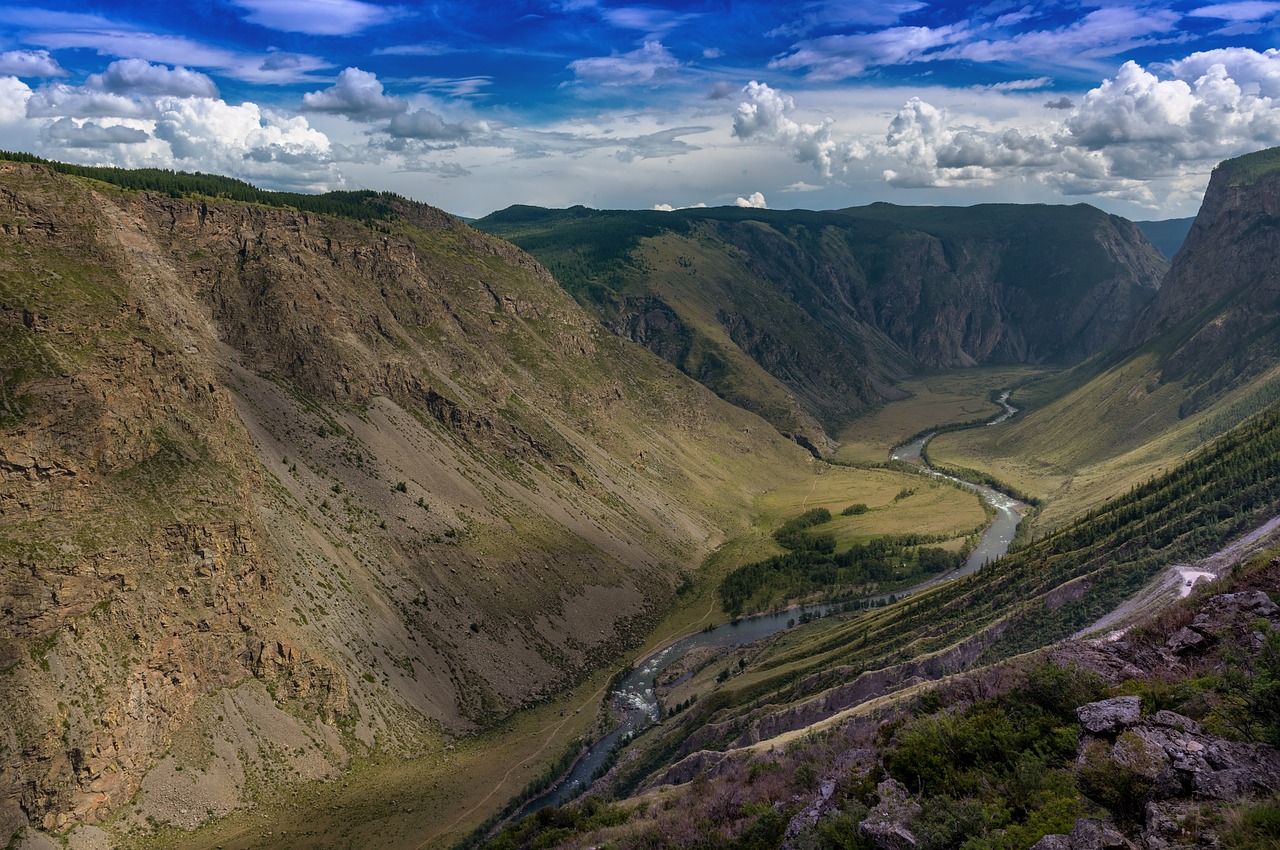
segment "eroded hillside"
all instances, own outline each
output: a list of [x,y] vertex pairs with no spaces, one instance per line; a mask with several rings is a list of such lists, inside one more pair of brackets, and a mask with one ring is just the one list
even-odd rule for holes
[[601,329],[528,256],[431,208],[396,200],[395,214],[370,224],[257,205],[132,193],[22,163],[0,164],[0,589],[0,838],[27,822],[55,831],[107,817],[130,799],[165,752],[195,747],[210,773],[183,779],[166,759],[147,799],[159,806],[177,782],[199,807],[148,810],[185,826],[236,806],[247,781],[330,776],[364,747],[411,753],[438,746],[443,733],[475,729],[574,682],[639,639],[671,598],[683,572],[743,521],[753,492],[804,465],[805,454],[755,417],[732,408],[657,358]]

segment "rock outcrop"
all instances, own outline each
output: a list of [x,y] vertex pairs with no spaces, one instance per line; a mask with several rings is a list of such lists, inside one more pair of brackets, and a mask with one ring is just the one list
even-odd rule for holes
[[906,824],[920,812],[920,806],[900,783],[893,779],[886,779],[876,786],[878,803],[859,824],[858,829],[860,835],[870,840],[878,850],[911,850],[917,846],[918,840]]
[[1181,381],[1198,389],[1181,407],[1184,416],[1204,408],[1227,392],[1263,374],[1280,359],[1280,343],[1269,330],[1280,315],[1280,274],[1274,260],[1280,250],[1280,175],[1276,148],[1225,161],[1213,171],[1200,211],[1157,297],[1138,315],[1128,335],[1128,346],[1139,346],[1171,331],[1175,335],[1162,346],[1169,352],[1161,358],[1161,382]]

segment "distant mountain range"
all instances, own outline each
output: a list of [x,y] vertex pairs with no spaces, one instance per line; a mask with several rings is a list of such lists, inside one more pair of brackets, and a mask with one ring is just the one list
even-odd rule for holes
[[645,345],[725,398],[763,416],[781,430],[824,452],[847,420],[896,395],[892,382],[916,370],[999,363],[1073,364],[1116,345],[1137,313],[1153,298],[1168,262],[1133,223],[1090,207],[984,205],[968,208],[903,207],[877,204],[831,212],[724,209],[647,212],[513,207],[478,220],[474,226],[513,241],[539,259],[575,297],[614,332]]
[[1147,239],[1171,261],[1184,242],[1195,218],[1187,218],[1134,222],[1143,232]]

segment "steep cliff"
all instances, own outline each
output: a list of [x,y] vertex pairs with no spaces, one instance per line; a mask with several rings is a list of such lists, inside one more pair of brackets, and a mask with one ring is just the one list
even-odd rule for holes
[[482,219],[477,226],[515,241],[548,265],[567,288],[617,333],[641,342],[727,399],[761,414],[778,428],[822,449],[847,420],[896,395],[892,383],[914,369],[997,363],[1075,363],[1120,341],[1131,317],[1150,300],[1168,264],[1131,223],[1083,205],[1072,207],[991,205],[968,208],[916,208],[877,204],[839,211],[687,210],[673,213],[511,208]]
[[[0,162],[0,844],[25,822],[55,831],[109,817],[142,787],[151,789],[137,810],[186,827],[240,804],[237,794],[279,775],[300,778],[331,776],[356,752],[413,752],[438,745],[442,735],[479,728],[574,682],[639,639],[671,598],[683,572],[747,517],[751,496],[805,457],[757,418],[731,407],[647,352],[604,331],[528,255],[428,207],[389,197],[377,199],[385,217],[365,222],[248,203],[164,197],[63,176],[39,165]],[[166,754],[185,752],[210,771],[186,777]]]
[[[885,256],[880,260],[892,298],[875,313],[875,323],[924,363],[939,368],[979,362],[1072,364],[1120,344],[1133,316],[1154,297],[1168,264],[1134,223],[1083,204],[1067,206],[992,204],[963,208],[874,205],[841,211],[848,216],[890,222],[912,231],[881,247]],[[933,268],[916,270],[925,255]]]
[[1135,315],[1115,350],[1025,393],[1032,404],[1041,399],[1041,406],[1003,429],[945,435],[931,446],[932,456],[944,462],[985,470],[1051,502],[1040,521],[1053,526],[1144,480],[1280,398],[1280,239],[1280,148],[1225,161],[1213,173],[1200,211],[1155,298]]
[[1271,149],[1224,162],[1213,173],[1200,210],[1159,295],[1139,314],[1129,335],[1129,345],[1136,346],[1162,338],[1162,380],[1195,384],[1195,391],[1183,407],[1183,413],[1193,412],[1276,364],[1280,355],[1280,272],[1275,261],[1280,254],[1280,149]]

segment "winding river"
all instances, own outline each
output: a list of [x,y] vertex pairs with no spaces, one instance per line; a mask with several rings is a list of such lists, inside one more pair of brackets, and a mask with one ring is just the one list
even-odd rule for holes
[[[762,639],[786,628],[803,612],[824,613],[827,606],[817,605],[743,618],[715,628],[687,636],[645,657],[621,681],[612,695],[613,705],[623,717],[619,726],[592,745],[559,782],[544,794],[530,800],[514,817],[519,818],[550,805],[558,805],[573,799],[588,787],[619,742],[625,742],[659,720],[659,709],[653,687],[654,678],[668,666],[694,649],[735,645]],[[885,602],[891,597],[900,598],[971,573],[1001,556],[1007,551],[1019,523],[1027,511],[1027,505],[989,487],[944,474],[925,466],[922,456],[923,448],[938,432],[934,431],[892,451],[889,458],[920,465],[923,473],[951,481],[977,493],[995,509],[996,515],[963,565],[909,588],[864,598],[873,602]],[[998,400],[1005,411],[985,424],[994,425],[1005,421],[1018,412],[1009,402],[1009,391],[1005,391]]]

